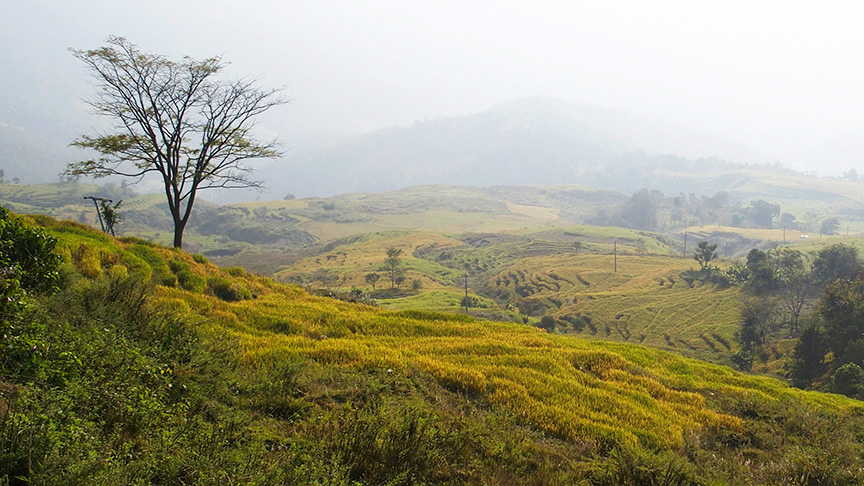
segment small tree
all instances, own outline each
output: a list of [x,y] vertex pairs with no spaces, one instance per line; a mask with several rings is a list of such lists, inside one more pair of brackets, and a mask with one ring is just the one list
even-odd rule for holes
[[768,291],[772,289],[776,286],[776,278],[775,271],[771,264],[769,256],[766,252],[753,247],[746,257],[746,267],[749,273],[749,285],[752,290],[757,293]]
[[860,342],[864,336],[864,280],[858,279],[852,280],[839,279],[826,286],[819,302],[818,311],[823,323],[825,332],[825,338],[828,349],[834,353],[835,363],[839,364],[849,362],[859,355]]
[[99,209],[105,226],[105,232],[109,233],[113,236],[116,236],[114,229],[115,225],[120,222],[120,216],[118,210],[122,203],[122,199],[112,206],[108,201],[103,199],[101,200]]
[[330,291],[339,281],[339,277],[322,268],[318,268],[313,274],[313,278],[321,285],[324,290]]
[[800,316],[809,299],[813,286],[806,258],[801,252],[790,248],[782,248],[773,258],[777,268],[776,273],[776,280],[782,287],[783,291],[781,297],[784,308],[791,313],[790,326],[792,331],[797,331]]
[[199,190],[214,188],[260,188],[262,184],[249,178],[250,169],[243,163],[251,159],[280,157],[275,141],[260,142],[252,134],[256,117],[274,106],[285,103],[276,90],[263,90],[255,87],[254,80],[220,81],[213,79],[226,65],[219,57],[199,61],[187,57],[175,62],[163,56],[144,52],[122,37],[110,37],[104,47],[94,50],[72,50],[74,56],[83,61],[99,89],[97,95],[88,101],[98,114],[112,118],[117,122],[114,131],[80,138],[71,145],[96,151],[100,156],[95,159],[69,164],[64,174],[71,177],[85,176],[102,177],[118,175],[140,179],[152,172],[160,177],[174,225],[174,247],[181,247],[183,234]]
[[703,241],[697,244],[697,249],[694,255],[695,260],[700,264],[702,271],[709,267],[709,262],[718,257],[716,251],[717,245],[715,244],[710,244],[706,241]]
[[751,205],[748,209],[748,215],[751,222],[758,227],[765,228],[772,228],[772,223],[774,218],[780,215],[780,206],[776,204],[772,204],[760,199],[760,200],[751,201]]
[[847,363],[836,370],[832,376],[832,385],[833,391],[853,398],[859,398],[864,392],[864,371],[857,363]]
[[386,249],[386,257],[383,263],[384,271],[391,283],[391,288],[396,288],[404,279],[404,272],[402,266],[401,258],[402,250],[394,247],[391,247]]
[[555,330],[557,323],[553,316],[545,315],[540,319],[539,327],[545,330],[549,333],[551,333]]
[[763,299],[755,298],[743,301],[743,307],[741,311],[741,322],[739,323],[738,336],[739,341],[744,349],[751,350],[755,347],[765,343],[768,330],[773,326],[776,318],[776,303],[770,299]]
[[858,252],[857,248],[840,244],[835,244],[819,250],[813,260],[812,267],[812,273],[815,281],[825,284],[829,283],[837,279],[850,279],[856,276],[862,269],[862,264],[858,257]]
[[823,220],[820,230],[820,234],[829,235],[836,235],[839,228],[839,218],[833,217]]
[[790,377],[794,386],[801,388],[807,388],[811,386],[813,379],[823,374],[824,370],[823,360],[827,351],[824,335],[818,327],[814,326],[809,326],[804,330],[796,343],[792,357],[792,366],[790,372]]
[[379,279],[380,279],[380,275],[377,273],[373,272],[365,275],[365,281],[373,286],[373,291],[377,290],[376,289],[376,284]]

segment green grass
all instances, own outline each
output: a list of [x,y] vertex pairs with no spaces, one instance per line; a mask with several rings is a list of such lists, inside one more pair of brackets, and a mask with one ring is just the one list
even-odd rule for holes
[[[434,290],[406,297],[391,299],[382,299],[378,302],[384,307],[399,310],[410,309],[440,311],[465,311],[462,302],[465,294],[454,291]],[[470,293],[469,296],[477,298],[481,307],[497,307],[494,302]]]
[[546,314],[556,317],[562,325],[562,332],[573,332],[597,338],[638,343],[723,361],[739,348],[734,335],[739,317],[740,298],[738,288],[722,289],[683,278],[682,273],[695,267],[695,260],[673,257],[624,255],[617,258],[617,273],[612,255],[556,255],[523,259],[489,280],[487,286],[497,298],[509,301],[535,316]]

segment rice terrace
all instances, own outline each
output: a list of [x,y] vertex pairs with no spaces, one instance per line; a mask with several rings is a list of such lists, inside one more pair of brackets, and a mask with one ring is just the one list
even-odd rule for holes
[[[328,1],[299,5],[178,3],[168,18],[157,3],[130,12],[92,0],[89,8],[12,6],[3,78],[0,111],[0,485],[309,485],[851,486],[864,484],[864,181],[859,174],[862,135],[857,74],[848,61],[862,41],[854,9],[838,6],[829,20],[820,9],[721,6],[712,11],[633,2],[543,6],[384,2],[367,5]],[[103,23],[129,32],[129,38],[105,32]]]

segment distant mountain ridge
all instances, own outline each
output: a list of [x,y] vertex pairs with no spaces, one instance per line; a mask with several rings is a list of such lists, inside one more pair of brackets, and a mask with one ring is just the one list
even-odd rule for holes
[[715,164],[724,162],[763,163],[771,158],[732,141],[605,107],[569,103],[547,98],[529,98],[501,104],[482,113],[415,122],[412,126],[382,129],[315,151],[290,154],[287,170],[266,169],[260,173],[272,189],[302,196],[327,196],[341,193],[384,191],[424,184],[452,184],[466,186],[584,184],[631,192],[647,186],[672,193],[683,189],[676,186],[648,186],[646,180],[664,180],[657,171],[672,168],[676,171],[698,174],[704,164],[700,159],[711,159]]

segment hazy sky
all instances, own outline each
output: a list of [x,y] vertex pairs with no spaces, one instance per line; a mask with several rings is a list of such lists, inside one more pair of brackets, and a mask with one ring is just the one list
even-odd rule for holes
[[90,93],[82,66],[66,49],[99,47],[108,35],[122,35],[145,50],[175,56],[187,54],[198,58],[220,54],[230,61],[232,74],[258,76],[264,86],[283,86],[294,101],[268,116],[265,127],[279,134],[288,146],[300,145],[309,132],[352,133],[442,116],[474,113],[511,99],[543,95],[574,102],[609,106],[724,135],[771,154],[790,165],[798,165],[811,148],[831,138],[864,128],[864,6],[859,2],[661,1],[520,2],[496,1],[335,1],[113,0],[53,1],[32,0],[6,3],[0,23],[0,94],[53,98],[49,91],[59,89],[72,101]]

